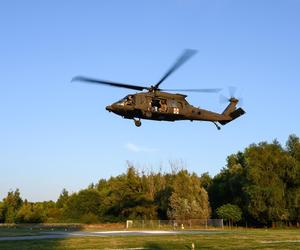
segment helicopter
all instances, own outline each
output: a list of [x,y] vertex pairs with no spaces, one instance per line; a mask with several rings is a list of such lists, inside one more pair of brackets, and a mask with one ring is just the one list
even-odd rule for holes
[[217,93],[221,91],[221,88],[196,89],[161,89],[160,86],[169,76],[193,56],[196,54],[197,50],[186,49],[181,55],[157,83],[148,87],[146,86],[134,85],[105,80],[96,79],[83,76],[77,76],[72,79],[72,81],[80,81],[90,83],[100,84],[115,87],[130,89],[140,91],[140,92],[134,94],[130,94],[118,101],[106,107],[107,111],[112,112],[126,119],[133,119],[134,123],[137,127],[141,127],[141,119],[160,121],[172,121],[172,122],[180,120],[201,121],[205,121],[212,122],[219,131],[222,128],[218,124],[225,125],[246,113],[242,108],[236,108],[239,100],[232,95],[228,100],[229,104],[222,113],[218,113],[200,108],[195,107],[186,100],[187,95],[179,93],[169,93],[174,91],[179,92]]

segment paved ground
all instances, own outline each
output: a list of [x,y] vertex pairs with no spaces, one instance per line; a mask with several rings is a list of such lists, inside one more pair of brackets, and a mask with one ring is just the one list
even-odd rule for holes
[[48,232],[43,235],[31,236],[20,236],[4,237],[0,237],[0,241],[6,241],[27,240],[31,240],[54,239],[61,238],[80,237],[94,236],[98,237],[119,236],[134,236],[157,235],[164,235],[187,234],[191,234],[195,235],[199,234],[220,234],[227,233],[224,231],[206,231],[202,230],[184,231],[158,231],[151,230],[147,231],[111,231],[89,232],[79,232],[81,231],[75,232]]

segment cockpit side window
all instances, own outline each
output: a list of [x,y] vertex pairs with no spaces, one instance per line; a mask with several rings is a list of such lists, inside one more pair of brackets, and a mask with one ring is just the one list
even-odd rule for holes
[[129,95],[125,98],[126,100],[125,101],[125,105],[133,105],[134,103],[134,96],[133,95]]

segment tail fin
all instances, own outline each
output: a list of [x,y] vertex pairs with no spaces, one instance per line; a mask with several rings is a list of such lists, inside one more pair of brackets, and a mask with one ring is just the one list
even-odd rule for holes
[[229,115],[236,110],[236,106],[239,101],[235,98],[230,98],[229,102],[230,101],[229,105],[225,108],[225,109],[222,114],[225,115]]
[[233,119],[229,120],[220,121],[218,122],[222,125],[224,125],[230,122],[244,114],[245,114],[245,111],[241,108],[236,109],[236,104],[237,106],[238,100],[235,98],[231,98],[230,101],[230,103],[223,112],[222,114],[228,116],[232,118]]

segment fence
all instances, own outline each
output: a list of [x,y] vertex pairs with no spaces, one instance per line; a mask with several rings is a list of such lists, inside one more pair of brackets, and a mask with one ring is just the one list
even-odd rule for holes
[[223,219],[207,219],[209,220],[201,219],[192,219],[190,220],[127,220],[126,223],[126,229],[166,229],[170,230],[170,229],[174,230],[187,229],[204,229],[223,228]]

